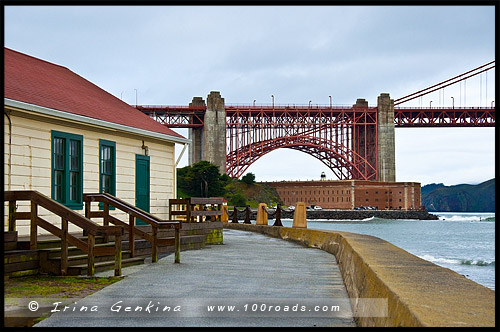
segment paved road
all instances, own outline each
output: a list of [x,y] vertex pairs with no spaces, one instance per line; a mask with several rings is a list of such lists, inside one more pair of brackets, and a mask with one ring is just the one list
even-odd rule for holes
[[255,233],[224,229],[224,245],[212,245],[200,250],[182,251],[180,264],[174,264],[171,255],[161,259],[156,263],[122,269],[126,276],[123,280],[105,288],[83,299],[72,301],[65,312],[60,304],[56,309],[60,311],[36,325],[42,327],[67,327],[71,326],[102,327],[199,326],[355,326],[346,291],[334,256],[318,249],[306,248],[297,244]]

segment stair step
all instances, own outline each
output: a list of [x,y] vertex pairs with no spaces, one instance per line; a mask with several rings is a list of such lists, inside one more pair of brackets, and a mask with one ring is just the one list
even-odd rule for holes
[[[61,240],[57,238],[53,239],[38,239],[37,244],[37,249],[46,249],[57,248],[61,246]],[[30,240],[19,240],[18,243],[18,248],[23,249],[29,249]],[[96,236],[95,239],[95,244],[102,244],[104,241],[104,237],[100,236]],[[84,242],[87,242],[87,237],[81,236],[77,236],[77,239],[78,238]]]
[[[206,235],[184,235],[186,236],[181,236],[180,239],[181,245],[196,242],[204,242],[206,237]],[[141,248],[147,248],[147,247],[151,248],[151,243],[148,241],[144,239],[136,239],[135,242],[135,247],[136,249]],[[165,237],[160,239],[167,239],[172,240],[172,244],[166,245],[161,245],[158,247],[167,246],[174,246],[174,238],[172,238]],[[129,241],[122,241],[123,244],[122,248],[125,249],[129,249],[129,244],[128,246]]]
[[17,231],[5,231],[4,234],[4,251],[7,251],[16,250],[17,248],[18,235]]
[[[68,256],[68,266],[73,266],[87,264],[88,260],[88,255],[86,254],[80,254],[82,255],[78,255]],[[106,256],[98,256],[94,258],[95,263],[104,262],[114,261],[116,256],[112,255],[108,255]],[[130,258],[130,254],[131,255],[130,251],[122,251],[122,260]],[[61,257],[59,256],[49,258],[49,260],[57,261],[61,261]]]
[[[68,275],[82,275],[87,274],[87,270],[88,268],[87,264],[79,264],[81,265],[68,266]],[[94,264],[95,272],[100,272],[114,269],[114,263],[115,265],[114,259],[113,261],[97,262]],[[133,258],[122,259],[122,268],[125,267],[137,265],[144,264],[145,257],[135,257]]]
[[15,276],[21,276],[29,274],[37,273],[39,268],[39,256],[38,251],[24,250],[13,250],[11,251],[4,252],[4,275]]
[[[42,249],[49,252],[49,258],[60,257],[60,253],[61,249],[60,247],[56,247],[52,248]],[[70,256],[83,255],[84,253],[83,251],[78,248],[74,246],[68,246],[68,255]],[[114,242],[107,242],[109,243],[104,243],[96,244],[95,247],[114,247]]]

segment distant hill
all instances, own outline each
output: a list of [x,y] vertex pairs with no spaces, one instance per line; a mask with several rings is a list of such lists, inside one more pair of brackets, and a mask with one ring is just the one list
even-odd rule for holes
[[421,196],[422,204],[431,212],[435,211],[444,212],[495,212],[495,178],[477,185],[464,184],[451,186],[446,186],[442,184],[431,184],[423,186],[421,190]]

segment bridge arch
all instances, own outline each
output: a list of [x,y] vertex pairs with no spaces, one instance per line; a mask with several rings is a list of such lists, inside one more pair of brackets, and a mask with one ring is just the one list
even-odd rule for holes
[[278,149],[284,148],[288,148],[304,152],[319,160],[324,164],[341,180],[354,178],[368,180],[375,180],[377,172],[374,165],[370,165],[369,160],[344,144],[320,137],[301,135],[299,136],[288,136],[251,143],[236,150],[228,152],[226,166],[226,172],[229,176],[236,177],[240,177],[252,164],[265,155]]

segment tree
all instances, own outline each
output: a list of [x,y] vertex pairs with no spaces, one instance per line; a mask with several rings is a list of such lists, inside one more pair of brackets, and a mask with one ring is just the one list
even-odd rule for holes
[[238,192],[228,198],[228,204],[230,205],[239,207],[246,206],[246,197],[242,194]]
[[224,187],[231,183],[232,182],[232,178],[230,177],[225,173],[220,176],[220,180],[222,184]]
[[221,175],[217,166],[207,161],[201,161],[194,164],[177,170],[178,186],[178,192],[184,194],[183,198],[190,197],[203,197],[224,196],[225,192],[224,185],[221,179]]
[[255,183],[255,175],[252,173],[248,173],[242,177],[241,180],[243,182],[249,185],[250,185]]

